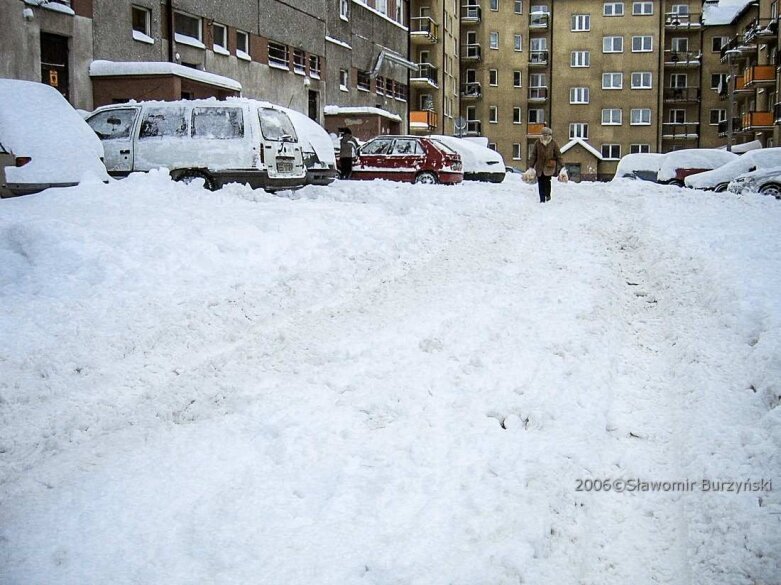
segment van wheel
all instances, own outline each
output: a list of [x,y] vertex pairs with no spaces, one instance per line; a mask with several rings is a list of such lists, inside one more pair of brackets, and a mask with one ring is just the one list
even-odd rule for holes
[[777,184],[771,183],[763,186],[758,190],[761,194],[775,197],[777,199],[781,199],[781,187]]
[[187,184],[191,183],[198,179],[203,179],[205,189],[212,191],[214,190],[214,181],[207,173],[196,170],[187,170],[180,174],[175,180]]
[[438,180],[435,174],[431,172],[423,172],[416,176],[414,183],[419,184],[437,184]]
[[725,192],[727,189],[728,183],[722,183],[715,186],[714,191],[716,192]]

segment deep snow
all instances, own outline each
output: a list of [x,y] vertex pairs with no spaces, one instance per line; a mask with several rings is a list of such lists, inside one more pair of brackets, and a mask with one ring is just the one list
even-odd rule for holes
[[[511,175],[500,185],[416,186],[383,182],[341,182],[277,197],[233,185],[213,194],[156,172],[105,185],[89,185],[0,202],[0,583],[337,584],[773,584],[781,582],[781,407],[781,242],[781,206],[772,198],[705,193],[638,182],[555,184],[551,204],[537,204],[536,188]],[[578,478],[644,480],[773,480],[773,491],[741,493],[600,493],[576,491]]]

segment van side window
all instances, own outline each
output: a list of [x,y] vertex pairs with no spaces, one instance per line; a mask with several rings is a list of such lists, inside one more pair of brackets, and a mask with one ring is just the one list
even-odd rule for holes
[[145,139],[157,137],[182,137],[187,135],[187,121],[185,115],[185,109],[176,107],[164,107],[154,108],[148,108],[142,122],[139,135],[139,139]]
[[261,129],[264,139],[271,141],[283,141],[297,142],[297,136],[293,125],[288,116],[284,112],[270,108],[259,108],[258,112]]
[[129,138],[137,115],[137,109],[130,108],[105,111],[94,115],[87,120],[88,124],[101,140],[124,139]]
[[192,114],[192,137],[197,138],[222,139],[239,139],[244,137],[244,129],[243,112],[241,108],[227,107],[195,107]]

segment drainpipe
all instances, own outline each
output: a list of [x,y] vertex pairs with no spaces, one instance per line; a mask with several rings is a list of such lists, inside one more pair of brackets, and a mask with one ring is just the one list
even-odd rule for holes
[[174,19],[173,0],[166,0],[165,4],[166,8],[168,23],[169,48],[168,53],[168,58],[169,62],[174,63],[175,61],[175,46]]

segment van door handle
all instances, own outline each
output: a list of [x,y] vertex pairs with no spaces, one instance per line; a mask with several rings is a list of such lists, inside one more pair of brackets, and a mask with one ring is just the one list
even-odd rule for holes
[[121,150],[120,149],[119,154],[124,155],[128,155],[130,154],[130,150],[128,149],[126,150]]

